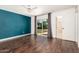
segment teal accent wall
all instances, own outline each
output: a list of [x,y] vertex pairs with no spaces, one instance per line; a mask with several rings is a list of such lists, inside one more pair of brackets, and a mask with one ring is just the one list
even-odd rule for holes
[[18,14],[11,12],[3,10],[0,9],[0,39],[11,37],[15,36],[20,35],[31,33],[31,17]]

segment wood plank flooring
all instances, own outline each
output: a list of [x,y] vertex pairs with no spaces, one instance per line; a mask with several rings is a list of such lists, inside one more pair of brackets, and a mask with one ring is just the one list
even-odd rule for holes
[[45,37],[41,36],[28,35],[30,36],[27,36],[15,39],[9,40],[4,42],[0,42],[0,53],[74,53],[78,52],[78,47],[76,42],[72,41],[65,40],[61,39],[55,39],[57,38],[49,39]]

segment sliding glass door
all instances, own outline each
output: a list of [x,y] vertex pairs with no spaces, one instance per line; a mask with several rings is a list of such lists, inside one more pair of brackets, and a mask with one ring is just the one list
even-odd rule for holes
[[41,16],[37,16],[37,35],[47,36],[48,32],[48,21],[47,23],[48,18],[47,15],[43,15]]

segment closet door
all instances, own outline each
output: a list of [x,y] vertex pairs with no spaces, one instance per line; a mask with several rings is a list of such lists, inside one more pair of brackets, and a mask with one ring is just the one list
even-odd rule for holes
[[56,19],[56,38],[63,39],[63,34],[62,23],[62,17],[61,16],[57,16]]

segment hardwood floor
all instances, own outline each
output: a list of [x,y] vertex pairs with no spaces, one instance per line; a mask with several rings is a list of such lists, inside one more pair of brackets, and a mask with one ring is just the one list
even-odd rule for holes
[[29,35],[29,36],[22,37],[17,39],[11,40],[4,42],[0,42],[0,52],[4,53],[2,52],[6,53],[4,52],[11,53],[74,53],[78,52],[78,47],[76,42],[72,41],[71,41],[60,39],[52,38],[54,39],[47,39],[46,37],[40,36]]

